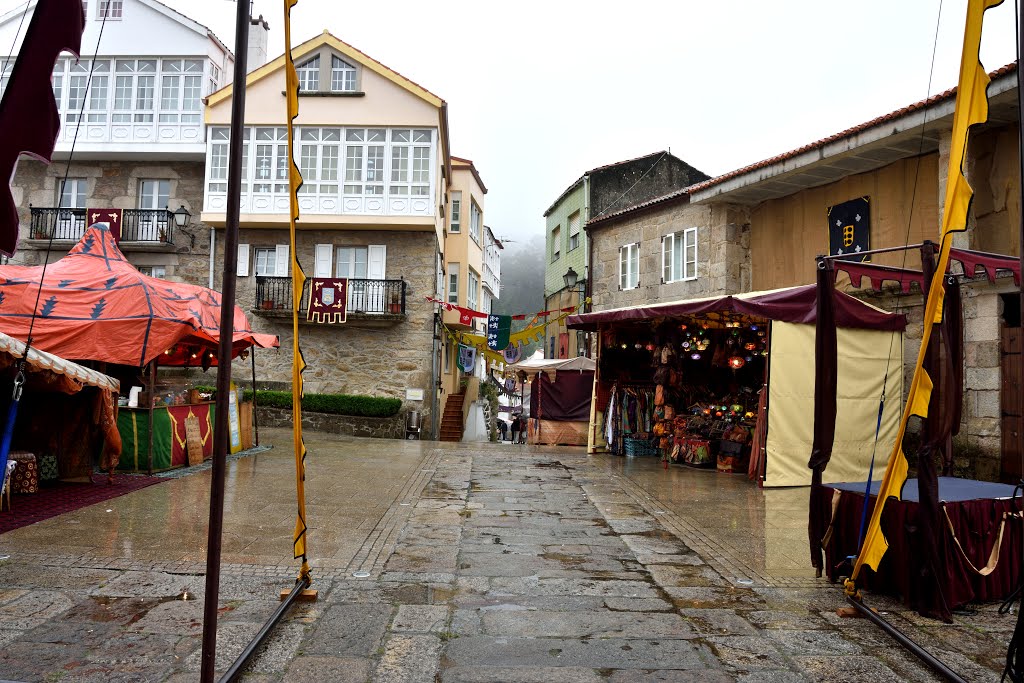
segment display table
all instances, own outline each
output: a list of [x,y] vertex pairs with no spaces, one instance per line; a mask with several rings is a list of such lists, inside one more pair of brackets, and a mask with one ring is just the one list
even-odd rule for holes
[[[193,414],[198,420],[204,460],[213,456],[214,403],[157,406],[153,410],[153,471],[160,471],[188,465],[188,454],[185,419]],[[139,472],[148,470],[149,424],[148,408],[120,407],[118,414],[118,426],[123,446],[117,470]]]
[[[981,576],[969,566],[957,548],[944,518],[941,528],[946,535],[940,561],[944,569],[940,578],[941,588],[950,608],[955,609],[971,601],[992,601],[1005,599],[1018,585],[1024,548],[1024,526],[1020,517],[1012,513],[1020,509],[1021,499],[1011,500],[1014,486],[979,481],[939,477],[939,493],[955,535],[970,563],[979,568],[985,566],[999,535],[1000,527],[1007,512],[996,568],[987,576]],[[917,532],[919,503],[916,479],[908,479],[902,493],[903,500],[890,499],[883,510],[881,528],[889,545],[876,573],[867,569],[859,581],[872,591],[899,595],[907,605],[915,609],[922,603],[920,573],[926,556]],[[833,520],[831,540],[825,548],[825,568],[830,581],[839,579],[838,567],[849,557],[856,554],[866,482],[826,484],[811,501],[811,513],[822,517],[824,529]],[[879,482],[873,482],[871,492],[877,492]],[[872,509],[876,496],[870,495]]]

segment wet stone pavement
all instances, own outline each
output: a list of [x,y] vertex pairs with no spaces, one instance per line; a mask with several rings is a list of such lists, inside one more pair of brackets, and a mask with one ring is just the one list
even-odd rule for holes
[[[641,477],[624,475],[610,458],[587,458],[577,449],[522,449],[513,446],[425,444],[406,454],[408,463],[363,535],[332,549],[331,558],[311,558],[319,600],[292,609],[248,668],[242,680],[304,682],[569,683],[719,681],[933,681],[932,674],[873,625],[860,619],[838,619],[834,610],[844,604],[839,589],[823,581],[772,581],[761,572],[751,586],[719,570],[744,570],[737,558],[695,552],[684,539],[700,522],[661,505]],[[23,681],[196,681],[198,676],[204,583],[201,564],[186,559],[124,558],[124,551],[36,552],[0,537],[0,552],[13,556],[0,564],[0,679]],[[950,626],[922,619],[893,602],[873,597],[888,618],[969,680],[997,680],[1014,617],[1000,617],[990,605]],[[294,578],[294,565],[238,557],[222,571],[217,669],[225,670],[277,605],[277,593]],[[312,522],[311,548],[351,529]],[[353,458],[386,443],[350,439],[346,452]],[[369,578],[353,578],[355,568],[369,572]],[[204,528],[203,509],[191,520]],[[196,477],[193,486],[209,486],[206,477]],[[342,461],[331,472],[346,471]]]

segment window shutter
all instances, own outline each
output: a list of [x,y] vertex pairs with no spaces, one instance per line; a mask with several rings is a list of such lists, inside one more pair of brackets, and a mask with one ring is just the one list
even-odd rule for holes
[[367,279],[376,279],[381,280],[385,279],[386,255],[386,245],[368,245],[368,254]]
[[287,277],[289,274],[289,245],[286,244],[282,245],[280,244],[276,246],[276,260],[275,275],[279,277]]
[[671,273],[671,261],[672,247],[671,243],[673,236],[670,234],[662,237],[661,241],[662,251],[662,262],[663,268],[661,282],[663,284],[672,280]]
[[244,277],[249,275],[249,244],[243,243],[238,244],[236,274],[237,276]]
[[619,251],[618,268],[618,289],[621,291],[624,287],[623,277],[624,269],[623,267],[624,247],[620,247]]
[[333,275],[331,266],[332,266],[333,245],[329,244],[317,244],[315,247],[314,277],[330,277]]

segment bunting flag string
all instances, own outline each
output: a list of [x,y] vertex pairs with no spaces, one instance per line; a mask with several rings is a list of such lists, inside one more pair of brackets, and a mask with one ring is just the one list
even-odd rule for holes
[[290,221],[289,230],[293,291],[292,302],[293,354],[292,375],[293,393],[293,441],[296,471],[297,515],[293,536],[293,554],[295,559],[301,559],[300,581],[310,582],[310,570],[307,559],[306,536],[307,529],[304,491],[306,450],[302,434],[302,424],[301,401],[304,393],[302,373],[306,367],[299,343],[299,308],[306,278],[299,262],[296,241],[296,221],[299,215],[297,194],[303,180],[295,161],[293,146],[294,136],[293,125],[298,113],[298,98],[299,84],[291,47],[291,10],[299,0],[284,0],[284,29],[285,47],[287,150],[289,162],[288,172],[289,184]]
[[[987,86],[990,80],[980,62],[979,53],[984,13],[989,8],[1000,4],[1003,0],[969,0],[966,17],[960,75],[957,90],[940,238],[940,248],[935,270],[937,274],[945,273],[949,264],[954,233],[966,230],[968,213],[973,196],[973,191],[963,173],[970,127],[988,120]],[[891,497],[899,499],[908,473],[908,462],[901,446],[909,418],[913,415],[926,419],[934,381],[923,366],[934,326],[943,321],[944,278],[938,274],[931,282],[924,313],[920,350],[896,440],[880,487],[863,543],[845,587],[848,594],[857,595],[856,580],[865,565],[877,571],[878,565],[889,546],[879,525],[886,501]]]
[[[470,324],[473,318],[487,318],[490,314],[454,304],[426,295],[425,300],[431,303],[438,304],[444,311],[459,311],[461,324]],[[543,311],[532,314],[517,314],[509,316],[512,320],[525,320],[528,315],[532,315],[531,321],[528,327],[537,322],[541,318],[545,318],[557,314],[576,312],[583,304],[579,305]],[[587,298],[584,303],[590,303],[591,299]],[[567,316],[560,316],[560,320]]]
[[[505,349],[494,349],[489,346],[487,337],[483,335],[454,330],[445,325],[441,325],[449,339],[453,344],[473,347],[490,362],[503,366],[508,363],[502,352]],[[509,334],[507,348],[542,340],[545,332],[545,325],[532,325],[518,332]],[[558,317],[549,324],[560,324],[578,309],[574,307],[570,307],[562,310]]]

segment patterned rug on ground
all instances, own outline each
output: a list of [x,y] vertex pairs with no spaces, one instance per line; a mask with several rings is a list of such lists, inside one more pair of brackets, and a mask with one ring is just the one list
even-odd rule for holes
[[93,473],[91,484],[57,482],[41,485],[37,494],[11,494],[12,510],[7,510],[5,505],[0,515],[0,534],[9,531],[135,491],[167,480],[144,475],[124,474],[114,474],[112,483],[108,484],[107,473]]

